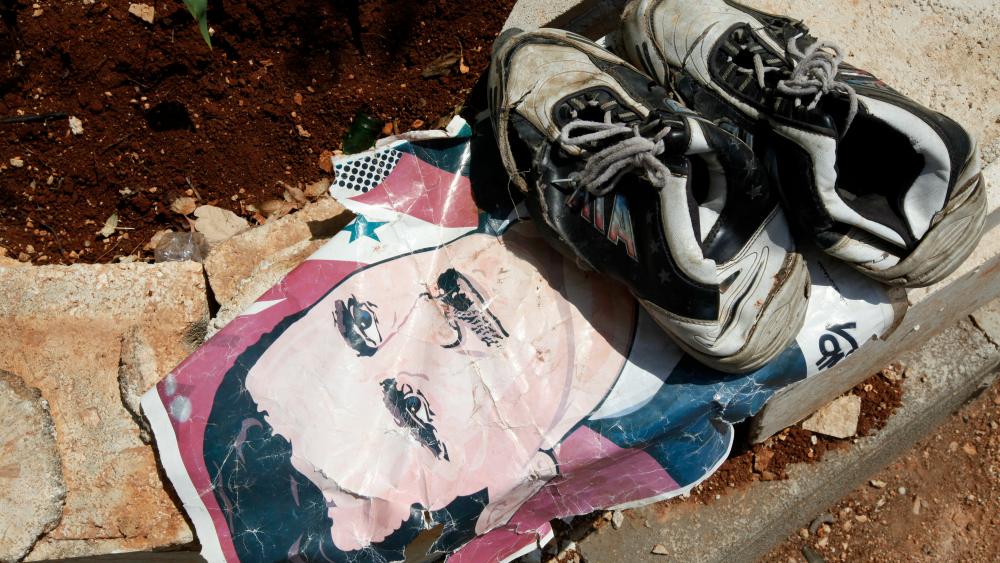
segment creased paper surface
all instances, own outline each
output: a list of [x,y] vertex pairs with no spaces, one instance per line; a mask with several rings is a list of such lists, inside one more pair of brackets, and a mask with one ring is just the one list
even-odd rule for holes
[[399,561],[444,554],[453,562],[504,561],[531,550],[551,538],[550,520],[609,508],[632,507],[680,495],[708,477],[729,455],[735,424],[756,413],[777,390],[834,366],[894,324],[893,309],[884,288],[832,260],[806,252],[814,284],[806,324],[795,345],[765,369],[738,377],[713,371],[681,353],[622,287],[596,274],[583,272],[543,242],[511,193],[486,139],[458,119],[444,133],[382,142],[374,151],[338,160],[332,194],[358,215],[355,221],[177,368],[143,399],[165,468],[195,526],[206,557],[214,561]]

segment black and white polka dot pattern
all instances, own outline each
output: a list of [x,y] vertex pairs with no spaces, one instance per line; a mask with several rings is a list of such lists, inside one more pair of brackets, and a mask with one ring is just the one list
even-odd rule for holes
[[358,159],[336,164],[336,176],[335,187],[365,193],[377,186],[389,175],[401,158],[402,153],[393,149],[387,149]]

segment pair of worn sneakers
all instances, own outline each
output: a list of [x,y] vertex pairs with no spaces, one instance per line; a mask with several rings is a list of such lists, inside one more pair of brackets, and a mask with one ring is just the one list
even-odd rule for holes
[[875,280],[894,285],[925,286],[945,278],[971,254],[982,235],[986,205],[976,144],[959,124],[906,98],[869,73],[845,64],[839,46],[813,38],[801,22],[751,9],[730,0],[633,0],[625,9],[620,30],[607,41],[614,53],[583,37],[562,30],[506,31],[495,43],[490,74],[490,105],[500,152],[513,182],[525,192],[528,209],[548,240],[585,267],[621,280],[679,345],[708,366],[733,374],[757,370],[783,352],[800,332],[808,304],[810,277],[785,217],[792,215],[801,236]]

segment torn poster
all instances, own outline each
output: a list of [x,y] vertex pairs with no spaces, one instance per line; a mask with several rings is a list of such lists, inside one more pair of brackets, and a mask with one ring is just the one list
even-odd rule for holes
[[550,520],[606,509],[638,506],[683,494],[709,476],[728,457],[735,424],[756,413],[778,389],[832,367],[893,325],[898,315],[885,289],[841,264],[806,251],[814,284],[806,324],[796,343],[768,367],[740,377],[713,371],[681,353],[622,287],[597,274],[582,271],[543,242],[523,212],[496,160],[490,130],[480,134],[458,119],[445,132],[385,140],[371,152],[339,159],[332,194],[357,214],[353,222],[178,367],[142,400],[165,468],[197,530],[204,556],[211,561],[402,561],[447,556],[450,562],[508,561],[551,538]]

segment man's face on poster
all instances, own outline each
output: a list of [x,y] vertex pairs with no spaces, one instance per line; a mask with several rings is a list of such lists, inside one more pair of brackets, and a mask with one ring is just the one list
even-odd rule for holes
[[274,430],[292,443],[292,464],[323,492],[333,524],[332,536],[337,547],[347,552],[381,541],[409,518],[412,504],[438,511],[457,498],[487,490],[491,502],[532,480],[555,473],[552,458],[542,452],[553,449],[567,432],[598,406],[617,377],[630,334],[634,303],[617,285],[581,272],[535,237],[529,232],[507,234],[501,243],[487,235],[471,235],[440,249],[410,255],[360,271],[332,291],[264,353],[247,377],[246,386]]

